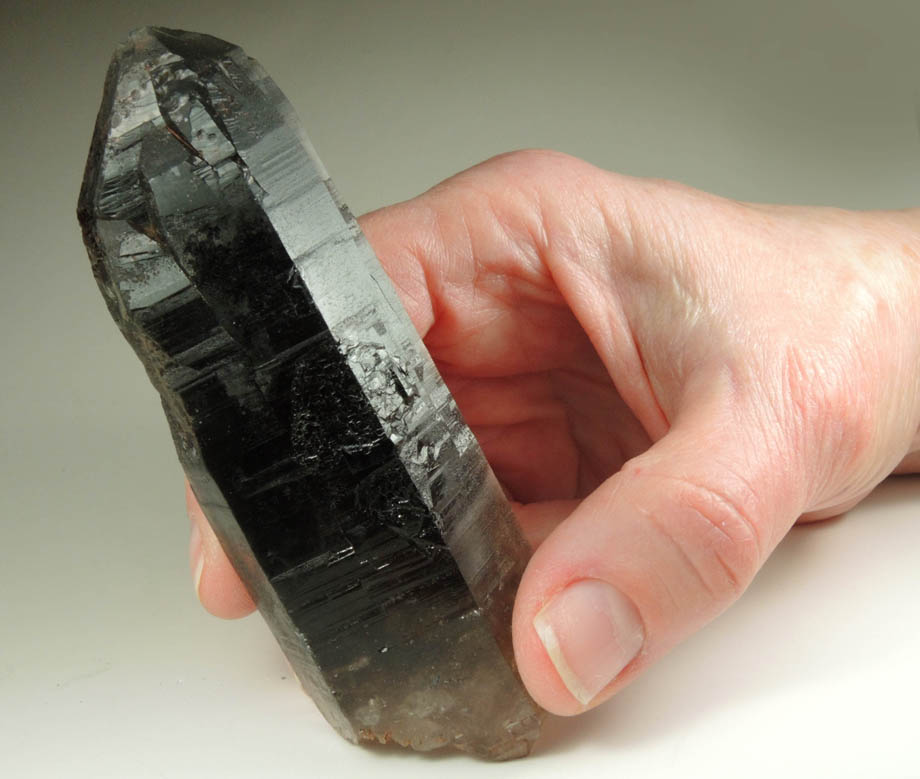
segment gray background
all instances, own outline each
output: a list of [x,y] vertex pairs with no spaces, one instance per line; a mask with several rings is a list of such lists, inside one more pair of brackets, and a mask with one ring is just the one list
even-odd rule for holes
[[915,743],[920,586],[915,551],[920,545],[917,480],[891,481],[844,521],[792,532],[740,605],[604,709],[577,720],[553,720],[536,757],[501,768],[454,758],[403,757],[391,750],[358,750],[340,742],[298,690],[259,618],[224,624],[199,610],[190,585],[181,476],[154,391],[110,320],[93,281],[73,213],[106,65],[114,45],[133,27],[151,23],[205,31],[241,44],[263,63],[293,103],[345,198],[357,213],[416,194],[449,174],[503,150],[537,146],[556,148],[625,173],[673,178],[735,198],[864,208],[920,205],[920,138],[917,127],[919,2],[735,2],[655,0],[643,3],[285,2],[6,2],[0,14],[0,172],[0,776],[308,776],[413,773],[567,775],[891,775],[920,775]]

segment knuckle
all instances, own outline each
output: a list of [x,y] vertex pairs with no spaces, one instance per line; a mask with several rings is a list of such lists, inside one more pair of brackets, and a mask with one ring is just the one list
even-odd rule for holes
[[510,180],[524,191],[532,193],[546,188],[577,191],[586,190],[593,191],[601,180],[606,180],[603,172],[589,162],[559,151],[535,148],[511,151],[493,157],[471,169],[471,173],[488,177],[497,176],[505,187]]
[[709,598],[716,603],[726,604],[734,600],[745,590],[762,563],[765,531],[757,514],[746,508],[745,504],[755,505],[746,488],[733,489],[726,486],[714,487],[690,479],[668,478],[673,508],[666,531],[670,539],[705,590]]
[[530,148],[511,151],[499,154],[487,160],[485,164],[506,165],[532,167],[548,167],[576,165],[587,165],[584,161],[563,152],[542,148]]

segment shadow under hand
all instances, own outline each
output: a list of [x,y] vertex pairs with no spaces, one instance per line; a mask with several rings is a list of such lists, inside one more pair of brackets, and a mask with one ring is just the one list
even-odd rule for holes
[[600,708],[574,718],[548,717],[536,754],[566,752],[596,742],[625,749],[638,743],[665,739],[705,718],[716,717],[731,708],[751,704],[795,687],[804,690],[830,678],[841,686],[867,665],[884,664],[889,653],[896,651],[898,631],[916,631],[914,621],[904,619],[904,583],[917,581],[915,551],[920,545],[920,476],[890,478],[844,518],[796,526],[783,540],[742,598],[720,618],[669,654],[648,673]]

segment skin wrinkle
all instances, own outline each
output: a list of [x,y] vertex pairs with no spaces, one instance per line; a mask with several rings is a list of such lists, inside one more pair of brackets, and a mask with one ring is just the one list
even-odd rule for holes
[[[629,316],[621,316],[618,312],[626,312],[625,305],[608,305],[607,327],[612,329],[619,326],[632,347],[631,355],[635,358],[635,369],[625,375],[637,376],[644,387],[637,389],[637,396],[646,398],[640,418],[653,441],[663,437],[671,426],[671,420],[660,400],[662,394],[660,385],[656,390],[654,381],[651,377],[635,330]],[[661,232],[655,225],[649,223],[648,216],[642,218],[636,210],[632,199],[627,197],[601,199],[597,192],[595,206],[601,215],[612,244],[614,235],[629,247],[633,254],[639,250],[648,256],[655,256],[657,249],[643,243],[644,249],[637,247],[636,235],[643,237]],[[618,280],[620,273],[607,273],[604,278],[598,280],[598,285],[613,290],[613,299],[623,301],[626,297]],[[622,208],[626,215],[628,228],[616,224],[611,212],[611,200]],[[640,285],[643,274],[636,277],[637,265],[631,261],[625,277],[635,277]],[[614,253],[611,249],[610,257],[622,259],[624,255]],[[646,188],[642,193],[649,202],[648,192]],[[623,388],[618,385],[618,389],[623,395]],[[616,314],[618,321],[611,321]],[[672,322],[665,327],[674,327]],[[611,371],[612,378],[617,374]]]
[[[768,478],[764,473],[760,476],[769,487],[758,489],[749,477],[744,475],[745,470],[752,473],[757,471],[759,465],[756,461],[756,456],[752,456],[746,459],[744,467],[732,469],[732,477],[745,488],[752,504],[756,504],[759,496],[765,491],[774,490],[778,493],[783,491],[792,492],[792,487],[787,487],[784,478]],[[765,538],[763,544],[758,544],[757,555],[759,560],[763,561],[769,553],[779,542],[785,529],[781,529],[779,533],[772,533],[769,538]],[[767,447],[762,443],[748,441],[744,447],[747,451],[754,452],[762,450],[767,452]],[[793,503],[793,497],[785,494],[781,503]],[[782,459],[775,451],[772,460],[776,462]],[[790,477],[788,484],[795,484],[795,477]],[[782,471],[789,471],[787,467]]]
[[[425,225],[427,229],[419,232],[404,244],[402,234],[398,245],[398,256],[403,262],[391,262],[384,264],[384,269],[394,282],[402,297],[408,292],[393,275],[395,270],[405,267],[405,260],[410,260],[421,278],[423,288],[428,294],[428,299],[424,301],[413,321],[421,337],[425,338],[441,316],[440,303],[442,299],[440,278],[433,272],[435,268],[443,264],[437,258],[443,257],[446,253],[443,235],[439,231],[437,216],[433,208],[414,202],[405,202],[390,207]],[[359,225],[371,238],[376,232],[378,222],[384,221],[387,214],[384,208],[358,218]],[[390,235],[382,235],[379,244],[386,242]],[[428,246],[423,246],[418,242],[423,235]],[[418,302],[414,296],[409,297],[414,302]],[[378,254],[380,248],[374,248]]]
[[[700,585],[704,591],[710,592],[710,588],[701,571],[694,561],[690,559],[687,552],[671,533],[664,528],[654,512],[638,506],[637,511],[642,515],[644,525],[653,529],[668,545]],[[668,595],[674,612],[679,612],[685,604],[685,598],[679,597],[675,591],[673,571],[669,570],[669,575],[657,577],[659,582]],[[680,595],[687,596],[686,581],[678,578],[681,588]],[[639,609],[640,616],[643,609]]]
[[[526,339],[525,331],[522,330],[519,334],[518,339],[518,343],[521,353],[525,355],[527,363],[537,363],[538,361],[534,359],[533,353]],[[534,330],[542,323],[535,322],[534,317],[530,312],[528,308],[519,313],[524,319],[529,321],[531,329]]]
[[[616,342],[620,340],[635,346],[636,342],[631,336],[627,322],[608,323],[606,327],[599,327],[599,322],[621,309],[614,305],[597,305],[598,310],[605,313],[600,315],[585,304],[585,296],[572,293],[571,280],[582,279],[584,273],[591,280],[590,270],[574,263],[561,252],[551,246],[547,250],[547,259],[550,269],[570,307],[586,332],[596,351],[600,356],[617,391],[640,421],[645,429],[656,431],[662,427],[660,419],[648,418],[648,403],[641,403],[638,409],[627,399],[632,398],[634,402],[649,394],[623,386],[618,379],[618,375],[646,376],[644,367],[636,352],[616,348]],[[627,364],[625,370],[617,371],[616,364],[610,365],[605,355],[616,355],[615,359]],[[581,288],[603,289],[605,285],[594,283],[580,283]],[[627,333],[626,338],[617,339],[613,334],[618,331]],[[608,236],[615,234],[608,231]]]
[[[856,371],[849,372],[839,364],[856,360],[862,363],[863,356],[848,349],[846,355],[838,356],[835,349],[824,349],[824,359],[817,361],[805,357],[798,359],[803,371],[798,386],[794,383],[788,388],[788,396],[800,412],[805,414],[802,426],[808,432],[806,440],[806,457],[827,464],[822,473],[816,473],[811,486],[811,503],[820,509],[838,501],[834,494],[840,472],[853,474],[861,460],[870,459],[874,448],[875,431],[867,423],[871,418],[869,411],[876,403],[868,396],[869,386],[854,386],[852,376],[857,375]],[[809,457],[808,452],[812,447],[828,454],[823,457]],[[808,370],[808,365],[821,367]]]
[[[424,329],[420,334],[423,338],[427,336],[432,328],[440,319],[442,315],[440,284],[434,270],[436,263],[432,262],[425,262],[420,258],[424,255],[417,249],[418,253],[413,256],[422,272],[426,289],[428,290],[430,310],[430,319]],[[445,251],[443,243],[443,235],[435,228],[434,232],[440,239],[440,252],[429,248],[429,256],[443,255]]]
[[[473,240],[465,210],[462,203],[460,207],[449,212],[440,208],[433,209],[434,221],[441,244],[444,248],[444,265],[447,271],[441,269],[443,280],[441,288],[442,292],[447,286],[465,288],[468,284],[471,291],[475,292],[475,277],[478,269],[473,244]],[[468,277],[456,279],[456,256],[466,259],[470,269]],[[448,224],[447,219],[459,218],[462,229],[458,236],[455,229],[450,235],[447,229]],[[441,294],[442,307],[453,296],[446,294]]]
[[[449,341],[442,331],[432,334],[427,345],[439,352],[439,363],[446,372],[472,372],[479,377],[502,376],[551,369],[559,364],[559,359],[549,347],[564,348],[564,341],[582,337],[582,333],[573,318],[570,322],[564,314],[556,317],[556,332],[543,337],[546,327],[543,318],[551,319],[553,314],[540,306],[504,305],[486,293],[479,292],[490,301],[489,305],[475,307],[466,304],[465,313],[477,316],[476,322],[470,322],[462,329],[458,323],[453,323],[454,331]],[[496,332],[479,340],[478,365],[471,364],[470,356],[478,353],[471,348],[470,338],[476,336],[481,324],[488,321]],[[527,348],[529,354],[531,346],[519,340],[526,337],[534,338],[534,347],[543,349],[549,353],[540,361],[533,355],[530,362],[524,359],[521,350]],[[498,355],[488,351],[496,342],[497,338],[504,348]],[[531,319],[530,328],[518,328],[519,320]],[[508,337],[513,337],[518,345],[517,349],[509,348]],[[582,355],[574,351],[565,358],[573,361]],[[446,317],[442,322],[446,326],[451,323]],[[510,336],[506,335],[506,330],[512,330]],[[501,326],[507,322],[507,329]],[[471,334],[468,328],[475,328]],[[452,359],[456,352],[458,359]]]
[[732,547],[743,548],[747,543],[752,543],[756,551],[756,561],[765,560],[766,543],[758,523],[742,508],[739,502],[729,499],[726,494],[711,487],[702,485],[683,477],[653,470],[649,472],[654,478],[678,483],[691,490],[691,494],[698,494],[705,500],[712,500],[726,509],[735,527],[742,529],[739,534],[730,534],[717,518],[698,508],[682,501],[680,505],[695,512],[714,529],[732,541]]
[[[514,224],[506,204],[496,205],[494,193],[485,193],[484,197],[489,207],[489,212],[493,217],[499,229],[506,237],[510,245],[514,250],[513,255],[522,259],[521,272],[515,276],[521,281],[529,283],[533,288],[549,298],[548,302],[562,306],[564,302],[544,260],[544,255],[541,249],[542,244],[537,242],[538,232],[531,227],[529,215],[532,207],[526,206],[522,209],[523,214],[516,214],[516,220],[523,223],[524,241],[521,237],[522,230]],[[546,237],[544,232],[541,237]]]
[[[429,273],[429,267],[422,259],[426,251],[431,257],[436,251],[431,246],[426,250],[410,241],[404,243],[401,239],[392,249],[393,255],[399,258],[398,262],[387,263],[384,269],[398,291],[408,313],[420,336],[424,338],[437,316],[436,308],[437,292]],[[383,212],[378,210],[357,218],[359,225],[370,243],[372,238],[376,240],[378,246],[389,245],[392,240],[392,233],[377,234]],[[414,204],[401,203],[391,208],[402,211],[419,210]]]
[[[749,504],[757,507],[763,494],[772,492],[778,495],[783,491],[783,485],[790,485],[785,492],[792,493],[797,480],[794,474],[799,469],[789,467],[788,447],[783,446],[782,425],[777,422],[771,403],[759,403],[749,390],[751,383],[741,380],[737,362],[731,361],[718,372],[725,380],[718,383],[724,400],[720,402],[720,412],[728,415],[728,419],[721,422],[721,427],[729,429],[740,439],[734,447],[738,463],[721,463],[721,473],[730,475],[733,482],[741,486],[746,492]],[[768,538],[758,538],[757,555],[762,562],[788,528],[781,528],[780,532]],[[796,504],[794,495],[783,495],[783,504]],[[751,516],[740,510],[743,500],[730,501],[744,516]],[[756,474],[764,483],[758,486],[747,474]],[[766,455],[766,462],[774,464],[774,468],[765,468],[762,453]],[[762,384],[755,382],[753,386],[759,389]],[[800,499],[797,505],[805,505]]]
[[[686,545],[666,529],[656,520],[654,524],[659,532],[666,537],[678,551],[682,559],[700,583],[712,602],[723,606],[735,599],[744,590],[746,585],[742,585],[738,575],[727,563],[718,550],[706,544],[700,546]],[[706,552],[706,560],[715,560],[729,584],[728,594],[711,581],[713,573],[709,569],[707,564],[692,558],[687,548],[695,548]],[[711,522],[702,512],[692,508],[688,508],[691,514],[699,516],[711,528],[715,528],[715,523]]]
[[651,401],[652,406],[660,418],[660,426],[664,431],[659,435],[652,437],[653,442],[664,436],[671,427],[671,420],[659,400],[659,394],[655,389],[652,381],[649,375],[646,364],[639,341],[636,337],[635,332],[630,328],[628,331],[628,336],[632,343],[639,367],[639,378],[646,384],[646,391]]
[[[516,307],[511,305],[517,297],[523,297],[532,302],[534,295],[520,292],[520,285],[524,285],[528,293],[536,286],[540,293],[541,303],[557,307],[563,304],[558,292],[546,289],[546,275],[538,272],[533,278],[534,260],[512,263],[513,272],[496,273],[479,258],[489,256],[490,252],[487,247],[480,248],[470,239],[470,255],[475,257],[472,284],[467,279],[459,282],[468,285],[472,295],[477,299],[484,295],[489,302],[473,302],[474,310],[489,310],[493,299],[499,303],[498,310],[516,310],[516,316],[528,318],[536,315],[537,309],[532,306]],[[530,252],[522,251],[518,236],[511,234],[512,228],[493,210],[487,210],[487,217],[493,220],[497,230],[485,232],[499,234],[509,245],[507,256],[512,257],[526,256]],[[527,329],[518,329],[519,349],[526,356],[530,351],[530,346],[524,338]],[[465,231],[469,234],[469,218],[463,207],[460,212]],[[534,322],[538,327],[542,327],[543,322]],[[482,329],[477,321],[477,330]]]
[[[566,405],[567,414],[572,426],[573,439],[580,448],[586,469],[593,469],[593,476],[587,485],[580,487],[579,495],[583,497],[588,493],[587,487],[595,488],[623,465],[627,459],[647,449],[651,442],[638,421],[612,386],[604,384],[601,390],[607,397],[604,404],[606,411],[605,419],[617,419],[619,423],[609,436],[604,437],[603,442],[608,448],[605,465],[595,454],[596,448],[592,446],[591,435],[597,434],[597,423],[592,414],[593,407],[587,407],[578,399],[588,398],[602,386],[598,381],[609,382],[609,378],[598,357],[598,366],[604,372],[598,377],[570,370],[553,373],[555,390]],[[575,384],[571,389],[562,389],[568,384]],[[639,440],[629,440],[637,435],[641,436]]]

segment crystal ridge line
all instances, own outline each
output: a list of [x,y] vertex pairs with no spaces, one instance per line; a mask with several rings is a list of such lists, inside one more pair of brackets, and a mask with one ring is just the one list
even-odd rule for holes
[[159,392],[180,461],[210,523],[308,692],[331,724],[348,740],[392,742],[424,750],[450,745],[494,760],[526,755],[538,735],[541,713],[527,695],[514,667],[509,628],[514,594],[529,553],[499,485],[353,216],[345,208],[283,94],[257,63],[236,46],[209,36],[161,28],[142,28],[117,49],[108,73],[77,210],[94,274],[111,313]]

